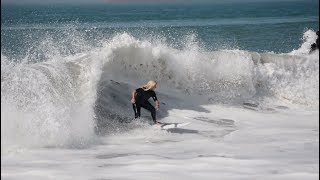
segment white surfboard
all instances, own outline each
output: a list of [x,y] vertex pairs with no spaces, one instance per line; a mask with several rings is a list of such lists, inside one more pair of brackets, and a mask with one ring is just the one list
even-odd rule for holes
[[161,129],[167,130],[168,129],[179,128],[187,125],[191,123],[189,122],[185,122],[187,123],[161,123],[160,125]]

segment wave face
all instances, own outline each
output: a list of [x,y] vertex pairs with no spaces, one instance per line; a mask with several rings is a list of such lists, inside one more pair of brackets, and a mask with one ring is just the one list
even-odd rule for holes
[[279,99],[283,98],[298,104],[311,105],[318,105],[315,99],[319,96],[317,90],[319,87],[318,78],[319,70],[318,53],[294,55],[288,54],[260,53],[238,50],[232,50],[208,51],[202,50],[195,38],[192,35],[185,39],[186,45],[183,49],[175,49],[165,44],[153,44],[147,41],[141,41],[136,39],[128,34],[124,33],[114,37],[105,47],[112,50],[112,57],[103,71],[110,72],[109,76],[118,81],[142,84],[148,80],[153,79],[157,80],[160,84],[168,89],[173,88],[189,94],[206,95],[216,100],[229,101],[236,99],[256,98],[260,97],[271,96]]
[[[169,96],[174,97],[173,91],[181,95],[198,96],[205,97],[209,103],[235,103],[249,100],[262,101],[271,99],[275,101],[290,103],[304,107],[319,108],[319,51],[309,54],[301,50],[297,50],[287,54],[263,53],[252,52],[241,50],[225,50],[209,51],[203,49],[193,33],[182,40],[186,46],[177,48],[171,46],[160,39],[151,41],[146,39],[139,39],[125,32],[101,41],[101,47],[86,47],[84,52],[65,55],[59,55],[59,50],[52,52],[48,46],[44,52],[45,60],[37,60],[37,56],[29,54],[23,60],[10,59],[2,53],[1,74],[1,138],[2,147],[20,146],[25,147],[82,147],[95,142],[96,136],[95,129],[102,126],[116,129],[113,119],[127,119],[132,115],[128,112],[130,108],[130,94],[132,89],[140,86],[150,79],[156,80],[159,84],[158,91]],[[58,42],[51,41],[46,43],[57,47]],[[81,47],[85,43],[81,42]]]

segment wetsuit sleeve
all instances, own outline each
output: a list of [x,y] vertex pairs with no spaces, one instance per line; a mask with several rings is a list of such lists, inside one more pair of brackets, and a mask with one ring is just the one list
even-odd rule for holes
[[154,101],[158,100],[155,92],[153,92],[153,96],[152,97]]
[[143,89],[142,88],[138,88],[137,90],[136,88],[136,93],[141,95],[139,95],[140,97],[143,93]]

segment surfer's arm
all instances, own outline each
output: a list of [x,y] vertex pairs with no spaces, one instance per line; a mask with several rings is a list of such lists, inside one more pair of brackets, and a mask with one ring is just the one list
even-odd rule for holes
[[157,111],[159,108],[159,104],[160,104],[155,92],[153,92],[153,96],[152,97],[155,102],[155,106],[157,107],[155,107]]
[[132,94],[132,98],[131,102],[134,104],[136,101],[136,90],[133,90]]
[[159,108],[159,101],[157,100],[155,100],[155,105],[157,107],[155,107],[157,111]]

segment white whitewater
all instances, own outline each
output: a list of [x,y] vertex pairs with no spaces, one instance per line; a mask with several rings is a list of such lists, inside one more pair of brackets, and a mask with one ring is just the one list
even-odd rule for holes
[[[9,60],[5,55],[1,55],[1,177],[5,179],[197,179],[286,179],[315,179],[319,177],[319,117],[319,50],[311,54],[306,53],[305,42],[299,49],[287,54],[260,53],[237,50],[206,51],[200,47],[193,35],[186,39],[186,46],[179,50],[161,41],[141,40],[126,33],[121,33],[104,42],[102,47],[92,49],[84,53],[67,56],[51,56],[47,61],[35,62]],[[130,123],[133,115],[130,102],[131,91],[151,79],[158,81],[157,95],[161,103],[157,116],[161,122],[192,122],[186,127],[166,131],[149,125],[150,119],[148,112],[142,110],[143,117],[140,121],[134,120]],[[306,43],[314,41],[313,32],[307,31],[305,35],[312,34]]]

